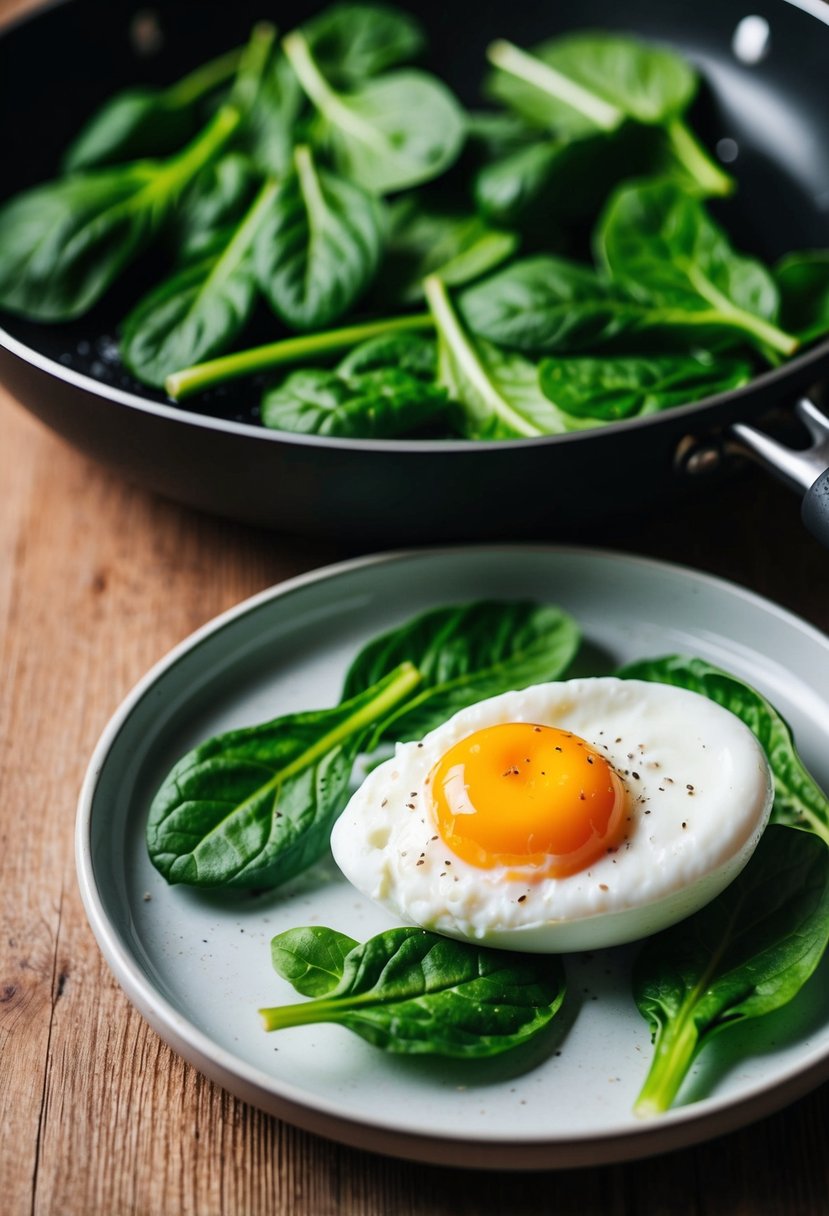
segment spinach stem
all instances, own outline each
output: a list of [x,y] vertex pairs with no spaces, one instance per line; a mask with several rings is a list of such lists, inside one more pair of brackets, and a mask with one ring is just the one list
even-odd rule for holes
[[487,51],[487,57],[493,65],[506,73],[526,82],[569,106],[586,117],[602,130],[612,131],[621,124],[625,116],[621,110],[535,56],[522,50],[507,40],[497,40],[491,44]]
[[675,118],[667,124],[666,130],[672,147],[677,159],[708,195],[726,196],[734,192],[735,186],[734,179],[716,164],[691,130],[681,118]]
[[195,101],[233,76],[239,67],[243,52],[242,48],[237,48],[204,64],[165,90],[165,99],[172,108],[183,107]]
[[761,345],[787,356],[792,355],[800,345],[799,339],[753,313],[736,306],[716,288],[713,282],[691,261],[678,259],[677,264],[682,266],[696,291],[714,307],[720,315],[721,323],[735,327],[758,339]]
[[290,33],[282,41],[283,50],[291,65],[304,92],[318,110],[337,126],[349,132],[365,145],[374,147],[382,155],[387,148],[385,137],[370,123],[365,121],[354,108],[344,103],[340,96],[330,85],[318,68],[304,35],[298,30]]
[[[462,370],[465,377],[476,392],[490,407],[495,415],[504,420],[519,436],[536,437],[543,435],[544,431],[516,411],[504,398],[493,383],[484,366],[472,340],[459,319],[443,282],[438,275],[429,275],[423,282],[424,293],[433,315],[436,329]],[[451,387],[444,383],[451,393]]]
[[242,52],[236,77],[231,95],[232,102],[245,112],[253,106],[262,76],[271,53],[276,36],[276,28],[268,22],[260,22],[254,28],[247,45]]
[[692,1018],[680,1017],[678,1033],[661,1033],[658,1037],[651,1066],[644,1084],[634,1105],[634,1113],[641,1118],[663,1113],[670,1108],[686,1075],[698,1047],[698,1032]]
[[345,351],[369,339],[389,333],[428,330],[434,327],[431,314],[425,313],[375,320],[313,334],[299,335],[204,362],[176,372],[167,377],[165,384],[167,393],[174,400],[182,400],[222,382],[267,371],[274,368]]

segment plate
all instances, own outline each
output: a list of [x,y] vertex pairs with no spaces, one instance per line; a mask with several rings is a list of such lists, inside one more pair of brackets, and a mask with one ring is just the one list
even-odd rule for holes
[[126,994],[162,1038],[205,1074],[240,1098],[306,1129],[357,1147],[434,1163],[496,1168],[545,1168],[607,1163],[667,1150],[723,1133],[784,1105],[829,1076],[829,965],[788,1007],[708,1045],[679,1096],[682,1104],[658,1119],[640,1121],[630,1112],[651,1058],[647,1029],[630,1000],[628,978],[633,947],[569,957],[569,1000],[555,1043],[478,1063],[388,1056],[337,1026],[302,1027],[265,1035],[256,1009],[301,998],[270,969],[269,940],[282,929],[319,922],[362,940],[394,922],[346,883],[329,857],[275,893],[223,896],[168,886],[148,861],[143,836],[151,797],[176,757],[208,735],[289,712],[335,704],[348,662],[365,640],[431,606],[483,597],[533,599],[561,604],[579,620],[592,654],[606,671],[633,658],[688,651],[723,666],[759,687],[792,723],[804,759],[825,788],[829,783],[829,639],[795,617],[743,589],[682,568],[609,552],[515,546],[413,551],[359,559],[292,580],[249,600],[198,631],[152,670],[130,694],[105,730],[90,764],[80,798],[76,841],[80,889],[98,944]]

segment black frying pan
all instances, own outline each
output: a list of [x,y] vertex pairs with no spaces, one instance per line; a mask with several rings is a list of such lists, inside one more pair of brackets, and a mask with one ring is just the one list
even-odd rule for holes
[[[256,386],[234,384],[180,408],[137,385],[113,359],[113,337],[131,299],[124,294],[111,294],[92,316],[67,326],[38,326],[11,318],[0,332],[0,376],[24,405],[74,444],[161,493],[213,512],[290,531],[396,543],[429,538],[524,537],[540,530],[560,534],[599,514],[639,509],[677,488],[683,469],[705,463],[711,437],[799,397],[829,371],[829,339],[742,389],[666,413],[580,434],[505,443],[338,440],[273,433],[255,425]],[[700,64],[708,84],[697,104],[693,121],[711,146],[723,139],[736,141],[739,196],[727,206],[737,245],[771,260],[791,249],[829,246],[829,10],[822,0],[765,0],[759,11],[738,0],[574,0],[522,5],[501,0],[410,1],[432,34],[430,63],[469,103],[478,104],[486,44],[498,35],[527,46],[559,31],[591,25],[632,31],[677,47]],[[170,82],[205,59],[244,40],[254,19],[266,15],[286,30],[322,6],[318,3],[267,4],[260,0],[207,4],[202,0],[165,0],[152,10],[144,0],[69,0],[18,24],[0,38],[0,191],[5,196],[54,175],[60,152],[82,121],[108,94],[127,83]],[[829,545],[829,458],[789,456],[743,425],[741,440],[781,466],[789,480],[809,490],[803,508],[811,527]],[[732,50],[739,21],[756,12],[769,23],[768,53],[757,63],[742,62]],[[822,429],[818,415],[808,420],[814,437]]]

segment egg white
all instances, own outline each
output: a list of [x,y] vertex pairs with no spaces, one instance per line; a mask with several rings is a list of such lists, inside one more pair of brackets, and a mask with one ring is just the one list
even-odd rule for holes
[[[697,911],[728,885],[747,862],[769,818],[773,799],[772,777],[763,751],[751,731],[733,714],[700,695],[671,686],[608,677],[543,684],[497,696],[464,709],[419,742],[398,744],[394,756],[366,777],[335,826],[331,842],[335,860],[353,885],[406,921],[457,938],[529,952],[562,952],[611,946],[650,935]],[[506,722],[531,722],[572,731],[602,753],[623,778],[628,793],[624,836],[617,847],[584,870],[563,878],[533,878],[533,867],[483,870],[452,854],[438,833],[426,778],[446,750],[476,730]]]

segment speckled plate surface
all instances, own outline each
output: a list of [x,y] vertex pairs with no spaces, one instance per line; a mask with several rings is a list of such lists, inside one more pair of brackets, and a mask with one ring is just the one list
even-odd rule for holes
[[483,547],[383,555],[342,564],[279,585],[218,618],[180,645],[136,687],[107,726],[90,764],[78,807],[77,858],[81,893],[99,945],[124,990],[160,1036],[211,1078],[245,1100],[314,1132],[360,1147],[431,1162],[494,1168],[546,1168],[605,1163],[667,1150],[725,1132],[784,1105],[829,1076],[829,968],[827,964],[789,1007],[712,1043],[700,1057],[675,1109],[658,1120],[638,1121],[630,1111],[650,1060],[647,1030],[628,994],[632,947],[568,958],[569,996],[555,1038],[493,1061],[461,1062],[387,1056],[336,1026],[306,1026],[268,1035],[261,1030],[257,1007],[300,999],[270,968],[269,940],[278,931],[306,923],[328,924],[360,940],[393,923],[342,879],[329,857],[291,884],[270,894],[221,896],[168,887],[148,861],[143,836],[151,795],[175,758],[207,735],[293,711],[336,703],[345,669],[362,642],[427,607],[481,597],[531,598],[561,604],[579,620],[598,671],[636,658],[680,651],[700,655],[749,680],[769,696],[793,725],[801,751],[820,783],[829,787],[829,639],[792,615],[735,586],[677,567],[607,552],[531,547]]

